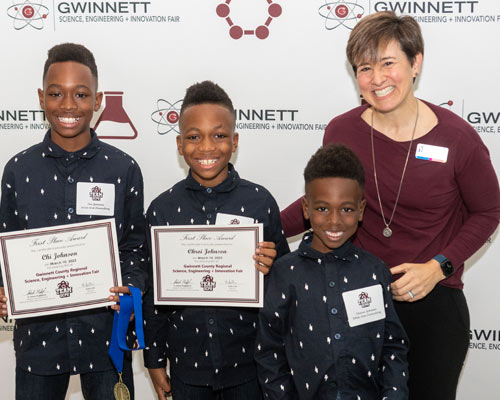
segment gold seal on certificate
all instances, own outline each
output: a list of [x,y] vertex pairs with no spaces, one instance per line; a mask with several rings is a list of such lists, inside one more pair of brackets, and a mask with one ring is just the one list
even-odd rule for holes
[[174,305],[197,305],[251,307],[263,307],[263,276],[255,267],[253,257],[258,244],[262,239],[263,229],[262,224],[243,225],[155,226],[151,227],[153,262],[154,296],[155,304]]
[[100,307],[115,304],[108,299],[110,286],[121,286],[121,275],[114,219],[104,219],[96,221],[12,232],[0,235],[0,249],[2,254],[0,261],[9,317],[14,319],[54,314]]

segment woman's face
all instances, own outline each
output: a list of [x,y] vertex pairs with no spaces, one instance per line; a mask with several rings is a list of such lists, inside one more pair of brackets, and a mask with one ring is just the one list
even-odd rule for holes
[[396,41],[391,41],[386,47],[379,49],[378,60],[371,62],[363,62],[357,65],[357,73],[356,75],[360,91],[364,99],[379,112],[386,113],[396,111],[400,109],[413,100],[413,80],[421,70],[422,58],[422,53],[417,54],[412,65]]

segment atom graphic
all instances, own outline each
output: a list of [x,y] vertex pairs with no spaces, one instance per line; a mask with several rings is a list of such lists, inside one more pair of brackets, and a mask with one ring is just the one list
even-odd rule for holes
[[243,29],[240,25],[235,25],[229,16],[230,12],[230,4],[232,0],[226,0],[225,2],[218,5],[216,9],[216,12],[219,17],[224,18],[230,27],[229,32],[230,37],[234,39],[240,39],[244,35],[254,35],[261,40],[266,39],[269,35],[269,26],[273,19],[279,17],[282,12],[282,8],[279,4],[271,2],[273,0],[266,0],[269,5],[268,10],[268,16],[265,23],[252,30],[253,29]]
[[325,4],[319,8],[319,13],[325,20],[325,28],[328,30],[333,30],[342,25],[351,31],[354,27],[360,18],[361,19],[365,11],[363,7],[357,3],[357,0],[354,0],[350,2],[340,0],[338,1],[331,1],[325,0]]
[[44,21],[47,17],[49,10],[46,6],[41,3],[36,3],[26,0],[27,1],[15,3],[6,10],[9,17],[13,18],[14,22],[14,27],[17,31],[26,27],[26,26],[30,26],[38,30],[44,29]]
[[179,117],[182,100],[178,100],[177,102],[173,103],[163,99],[159,99],[157,102],[157,110],[152,113],[151,116],[152,121],[158,124],[157,127],[157,134],[163,135],[173,130],[174,132],[179,133],[178,126]]
[[449,101],[444,102],[438,105],[441,106],[449,106],[451,109],[451,105],[452,107],[454,103],[452,100],[447,100]]

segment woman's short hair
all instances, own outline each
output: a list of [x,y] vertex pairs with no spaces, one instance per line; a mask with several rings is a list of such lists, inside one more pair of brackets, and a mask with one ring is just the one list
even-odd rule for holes
[[424,43],[420,27],[413,17],[407,16],[397,16],[393,11],[385,11],[372,14],[365,17],[360,20],[351,32],[347,45],[346,52],[349,63],[351,64],[355,73],[357,72],[357,65],[364,62],[375,62],[378,58],[379,49],[385,47],[392,41],[396,41],[399,44],[412,66],[418,52],[424,54]]

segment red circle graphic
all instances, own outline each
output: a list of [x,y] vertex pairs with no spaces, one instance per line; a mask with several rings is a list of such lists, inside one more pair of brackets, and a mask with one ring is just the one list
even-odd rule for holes
[[338,5],[335,9],[335,13],[337,17],[341,18],[345,18],[348,14],[348,10],[347,6],[343,5]]
[[169,123],[177,123],[179,119],[179,114],[175,111],[170,111],[167,113],[167,117],[166,117]]
[[25,18],[32,18],[34,15],[34,10],[32,6],[26,6],[22,8],[22,13]]

